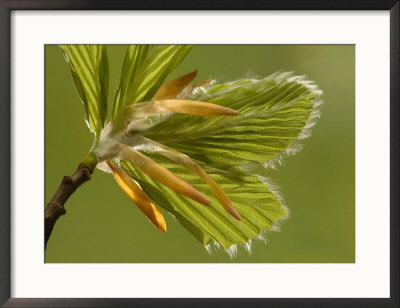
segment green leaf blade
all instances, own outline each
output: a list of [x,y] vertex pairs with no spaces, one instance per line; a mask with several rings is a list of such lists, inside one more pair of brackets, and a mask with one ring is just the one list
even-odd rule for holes
[[278,74],[259,80],[240,80],[224,84],[216,84],[204,91],[198,91],[191,95],[188,99],[213,103],[234,109],[240,112],[239,116],[229,117],[201,117],[175,113],[143,133],[146,137],[168,146],[208,164],[223,163],[233,166],[238,166],[254,161],[263,164],[287,151],[294,143],[304,135],[306,126],[318,113],[318,102],[321,91],[313,85],[301,78],[285,74]]
[[213,170],[203,166],[206,171],[222,188],[228,195],[242,217],[242,221],[238,221],[225,210],[214,195],[211,189],[201,178],[189,172],[186,168],[155,153],[145,153],[153,159],[192,185],[207,196],[211,201],[211,206],[205,206],[185,197],[154,181],[129,162],[122,160],[121,165],[128,173],[134,179],[138,182],[153,201],[171,213],[204,245],[210,244],[211,239],[226,249],[234,245],[244,244],[264,231],[269,229],[280,219],[288,215],[286,208],[280,203],[277,196],[268,189],[268,184],[262,182],[258,176],[247,175],[239,169],[229,171]]
[[150,100],[164,81],[168,74],[172,72],[184,59],[193,46],[187,45],[129,45],[125,57],[122,70],[120,82],[114,101],[112,116],[114,119],[125,106]]
[[104,126],[104,123],[106,119],[107,111],[108,83],[109,80],[108,59],[105,45],[60,45],[60,46],[69,65],[72,77],[79,96],[84,105],[86,120],[91,131],[98,134]]

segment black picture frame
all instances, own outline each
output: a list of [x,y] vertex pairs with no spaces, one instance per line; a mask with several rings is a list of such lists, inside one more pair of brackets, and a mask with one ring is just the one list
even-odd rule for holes
[[[137,0],[133,1],[115,0],[18,0],[8,1],[0,0],[0,65],[1,69],[0,78],[0,158],[3,163],[0,173],[0,299],[1,307],[165,307],[250,307],[385,307],[399,307],[399,223],[399,129],[399,105],[399,14],[400,4],[399,0],[341,0],[337,1],[331,0],[322,1],[318,0],[254,0],[250,1],[240,0],[204,0],[200,1],[170,0]],[[11,143],[10,118],[10,15],[13,10],[129,10],[135,10],[385,10],[390,11],[390,129],[391,133],[390,140],[390,210],[391,214],[390,263],[390,298],[349,298],[335,299],[325,298],[321,299],[303,298],[264,298],[242,299],[225,298],[211,299],[201,298],[171,299],[155,298],[151,299],[139,298],[132,299],[112,298],[105,299],[95,298],[11,298],[10,293],[11,278],[10,273],[11,264],[10,251],[10,199],[11,179],[10,166],[11,162],[10,147]]]

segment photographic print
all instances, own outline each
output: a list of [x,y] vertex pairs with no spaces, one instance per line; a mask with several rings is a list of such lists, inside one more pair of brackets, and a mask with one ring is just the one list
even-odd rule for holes
[[45,263],[355,263],[355,45],[45,45]]

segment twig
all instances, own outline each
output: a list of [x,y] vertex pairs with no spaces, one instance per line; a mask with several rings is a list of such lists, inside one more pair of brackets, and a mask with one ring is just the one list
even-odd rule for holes
[[91,178],[91,173],[94,171],[85,165],[86,164],[80,163],[77,170],[72,176],[64,176],[64,177],[57,191],[50,202],[48,204],[45,211],[45,249],[46,249],[48,241],[51,235],[54,226],[56,222],[60,216],[65,214],[66,212],[64,205],[68,199],[76,189]]

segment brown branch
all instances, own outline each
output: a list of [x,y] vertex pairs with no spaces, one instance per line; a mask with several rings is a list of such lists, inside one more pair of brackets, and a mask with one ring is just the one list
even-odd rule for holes
[[90,180],[93,170],[89,169],[85,164],[81,163],[78,167],[77,171],[71,176],[64,176],[64,177],[57,191],[51,200],[48,204],[45,211],[45,249],[46,249],[48,241],[51,235],[54,226],[56,222],[60,216],[65,214],[66,212],[64,205],[65,203],[75,190],[86,181]]

